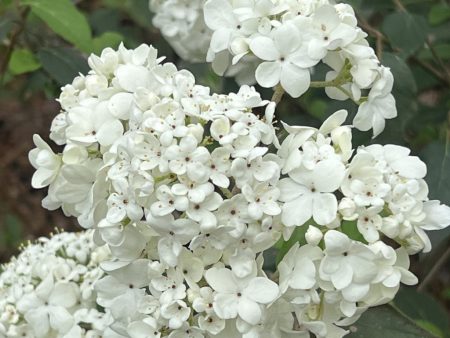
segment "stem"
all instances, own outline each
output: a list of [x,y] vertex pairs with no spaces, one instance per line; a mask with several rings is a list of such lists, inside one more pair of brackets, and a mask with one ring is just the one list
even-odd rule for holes
[[450,257],[450,248],[447,248],[447,249],[443,255],[441,256],[433,267],[423,281],[418,287],[418,291],[424,291],[437,273],[439,272],[441,267],[445,264]]
[[231,191],[225,188],[220,188],[220,190],[224,195],[225,197],[229,199],[233,197],[233,195]]
[[406,8],[401,1],[402,0],[393,0],[393,1],[396,6],[398,10],[406,12],[407,10]]
[[285,92],[281,85],[279,83],[275,88],[274,93],[272,97],[271,101],[276,103],[277,105],[280,102]]
[[357,14],[357,18],[360,24],[361,28],[362,28],[371,36],[376,39],[376,53],[377,57],[381,60],[383,52],[383,42],[388,41],[385,37],[381,32],[370,25],[367,20],[366,20],[362,17],[358,15]]
[[434,47],[431,42],[429,38],[426,40],[426,44],[427,46],[430,50],[437,63],[442,69],[444,72],[444,74],[442,76],[446,79],[447,83],[450,83],[450,73],[448,69],[442,59],[439,55]]
[[28,7],[21,11],[20,16],[21,20],[20,23],[16,29],[11,33],[10,42],[8,46],[1,64],[0,65],[0,83],[3,83],[4,76],[8,67],[9,62],[13,51],[19,37],[24,30],[25,28],[26,22],[26,18],[30,10],[30,7]]

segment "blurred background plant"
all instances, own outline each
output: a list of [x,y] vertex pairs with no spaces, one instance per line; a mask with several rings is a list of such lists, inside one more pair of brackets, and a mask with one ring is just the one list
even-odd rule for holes
[[[105,47],[117,47],[122,40],[129,49],[144,43],[153,44],[168,60],[194,72],[200,84],[209,85],[216,93],[234,91],[239,87],[233,79],[217,77],[206,64],[189,64],[178,57],[153,26],[148,0],[0,0],[0,181],[4,185],[0,192],[0,262],[4,262],[16,252],[19,243],[48,233],[56,226],[70,230],[77,229],[76,221],[65,217],[61,212],[47,212],[39,206],[45,192],[33,190],[30,185],[33,170],[28,161],[27,154],[32,147],[32,133],[47,135],[49,126],[59,108],[56,100],[61,86],[71,82],[78,73],[85,73],[87,69],[87,56],[91,53],[98,53]],[[390,67],[395,77],[394,95],[397,101],[399,117],[388,122],[386,129],[375,141],[382,144],[391,143],[408,146],[427,163],[429,171],[427,177],[431,197],[450,205],[450,3],[442,0],[348,0],[357,13],[359,24],[370,36],[370,40],[383,64]],[[360,323],[369,332],[363,337],[380,337],[379,326],[382,322],[385,337],[420,337],[407,330],[412,321],[428,331],[432,336],[449,338],[450,281],[450,227],[443,231],[431,234],[434,248],[430,255],[414,257],[412,269],[422,282],[417,289],[403,289],[395,303],[396,308],[403,314],[403,321],[394,322],[387,312],[388,317],[374,321],[367,315]],[[334,111],[345,108],[354,114],[357,108],[350,102],[329,101],[321,89],[310,91],[299,99],[285,98],[278,110],[279,118],[293,124],[317,126]],[[355,145],[371,143],[371,133],[355,132]],[[323,78],[326,70],[319,67],[314,73]],[[272,91],[259,88],[266,98],[270,98]]]

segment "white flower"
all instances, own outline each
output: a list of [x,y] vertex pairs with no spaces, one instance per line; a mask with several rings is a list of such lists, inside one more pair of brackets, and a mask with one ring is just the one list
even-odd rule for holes
[[316,246],[319,244],[323,237],[323,233],[317,227],[310,225],[308,228],[307,232],[305,234],[305,238],[308,244],[315,246]]
[[388,68],[381,67],[379,78],[375,83],[370,91],[367,101],[363,102],[360,106],[353,122],[353,124],[358,130],[366,131],[373,128],[373,137],[377,136],[385,129],[385,120],[395,118],[397,115],[397,111],[394,97],[391,93],[394,81],[393,75]]
[[279,291],[278,286],[267,278],[261,277],[250,276],[244,279],[239,279],[235,277],[231,270],[224,268],[211,268],[206,272],[205,277],[207,282],[216,292],[213,305],[216,313],[221,319],[232,319],[238,316],[250,324],[256,324],[260,321],[262,314],[260,304],[268,304],[274,301],[278,296]]
[[122,123],[110,113],[108,108],[105,103],[92,107],[74,107],[69,111],[68,116],[70,123],[66,130],[66,135],[69,140],[84,145],[89,145],[93,143],[98,142],[102,145],[106,146],[110,145],[123,134],[124,129]]
[[328,50],[333,50],[347,45],[355,39],[357,35],[357,30],[353,27],[341,22],[341,20],[334,6],[329,5],[319,6],[312,16],[308,17],[304,16],[299,16],[294,20],[300,31],[304,31],[308,42],[308,47],[307,52],[308,56],[315,60],[319,60],[325,57]]
[[265,61],[259,65],[256,71],[256,79],[261,86],[268,88],[273,87],[280,83],[284,90],[293,97],[298,97],[304,93],[309,88],[310,82],[310,72],[308,68],[313,66],[316,62],[305,56],[305,51],[302,47],[302,42],[299,31],[293,24],[286,23],[275,29],[270,37],[260,36],[251,40],[250,44],[250,48],[255,55]]
[[369,291],[371,281],[375,278],[377,271],[373,262],[375,258],[371,250],[366,247],[361,243],[352,241],[344,234],[334,230],[330,230],[324,235],[325,247],[325,257],[321,262],[319,271],[321,278],[331,282],[336,289],[341,291],[344,299],[351,302],[355,302],[363,298]]
[[190,313],[190,309],[188,308],[186,303],[180,300],[175,300],[170,303],[162,305],[161,310],[161,315],[165,318],[169,320],[169,327],[172,329],[177,329],[181,327],[184,321],[188,320]]
[[337,210],[337,199],[332,193],[338,189],[344,177],[345,166],[340,162],[331,160],[326,160],[318,163],[312,171],[300,168],[289,172],[289,178],[280,180],[279,187],[281,194],[280,199],[286,203],[283,205],[282,220],[286,226],[302,225],[312,217],[319,225],[325,225],[333,221],[336,216]]
[[47,186],[54,181],[57,175],[61,165],[61,160],[60,156],[56,155],[49,146],[44,142],[40,136],[35,134],[33,137],[33,141],[37,148],[34,149],[29,152],[29,159],[34,168],[38,170],[33,174],[32,183],[33,188],[39,189]]
[[110,319],[109,314],[96,310],[96,294],[93,288],[93,284],[104,275],[98,264],[109,258],[109,252],[103,248],[95,248],[92,237],[93,233],[89,231],[84,233],[61,233],[48,238],[42,237],[36,242],[25,247],[21,253],[9,263],[3,266],[3,270],[0,276],[0,337],[4,333],[6,337],[64,337],[80,331],[79,323],[83,313],[96,313],[93,317],[84,316],[83,321],[87,324],[84,331],[87,336],[96,336],[103,333],[104,323]]

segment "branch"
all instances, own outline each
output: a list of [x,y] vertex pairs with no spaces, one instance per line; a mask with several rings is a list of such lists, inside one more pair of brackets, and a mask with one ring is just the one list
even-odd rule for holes
[[398,10],[406,12],[407,10],[406,8],[401,1],[402,0],[393,0],[394,3]]
[[446,82],[450,84],[450,73],[448,69],[442,59],[437,52],[429,38],[427,38],[426,43],[427,46],[430,50],[432,54],[435,59],[437,64],[441,67],[445,74],[441,75],[445,78]]
[[20,23],[15,30],[11,33],[10,42],[8,46],[1,64],[0,65],[0,83],[2,83],[13,51],[19,37],[24,30],[26,25],[26,19],[28,14],[30,10],[30,7],[23,9],[20,14],[20,19],[21,17]]
[[274,93],[272,97],[271,101],[276,103],[277,105],[280,102],[285,92],[281,85],[282,84],[278,84],[275,88]]
[[376,53],[377,57],[381,60],[383,52],[383,42],[388,42],[387,38],[378,30],[371,26],[367,20],[366,20],[362,17],[358,15],[357,16],[357,20],[358,20],[361,27],[362,28],[371,36],[376,39]]
[[422,282],[418,287],[418,291],[424,291],[437,273],[439,272],[441,268],[447,261],[450,257],[450,248],[447,248],[446,252],[442,255]]

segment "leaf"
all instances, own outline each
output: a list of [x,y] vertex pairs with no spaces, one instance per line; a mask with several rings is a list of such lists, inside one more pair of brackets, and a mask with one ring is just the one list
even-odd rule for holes
[[11,58],[9,64],[9,70],[13,75],[18,75],[34,71],[41,67],[41,65],[36,57],[30,50],[26,49],[16,49],[11,53]]
[[277,265],[284,257],[290,249],[295,243],[299,243],[302,245],[306,244],[305,234],[308,229],[307,223],[304,225],[296,227],[289,240],[285,242],[282,238],[276,245],[276,246],[279,250],[276,259]]
[[92,34],[87,19],[75,6],[70,0],[23,0],[22,4],[31,6],[32,12],[42,20],[56,33],[69,42],[73,44],[78,48],[84,51],[90,51],[90,45]]
[[421,152],[421,157],[427,165],[428,171],[426,178],[425,178],[429,186],[431,199],[438,199],[447,204],[450,204],[450,142],[444,143],[436,141],[436,142],[430,144]]
[[[443,203],[449,205],[450,203],[450,140],[445,144],[442,142],[436,141],[426,146],[419,156],[427,165],[427,175],[425,179],[428,184],[430,193],[428,198],[439,200]],[[428,233],[428,235],[434,247],[435,247],[446,241],[450,235],[450,226],[440,231],[433,231]]]
[[428,16],[428,21],[433,25],[438,25],[450,19],[450,8],[448,5],[442,4],[435,4],[431,9]]
[[133,20],[139,24],[144,27],[150,27],[152,18],[152,13],[149,9],[149,1],[147,0],[135,0],[127,2],[127,5],[129,14]]
[[400,49],[404,57],[410,56],[424,45],[427,35],[428,27],[426,19],[422,16],[405,12],[397,12],[387,16],[384,21],[382,27],[383,31],[390,41],[393,46]]
[[100,54],[103,49],[107,47],[115,48],[119,46],[119,45],[124,39],[122,35],[116,32],[106,32],[101,35],[97,37],[92,40],[92,52],[95,54]]
[[440,304],[427,294],[418,292],[414,289],[405,287],[400,289],[394,301],[395,305],[406,315],[418,323],[418,325],[431,332],[434,332],[438,337],[443,337],[443,332],[447,332],[449,328],[449,321],[447,317],[446,311],[442,308]]
[[43,48],[38,53],[39,59],[43,67],[49,74],[49,75],[61,85],[71,83],[74,78],[80,73],[86,74],[88,72],[89,68],[86,61],[82,56],[72,49],[68,48]]
[[345,337],[352,338],[378,338],[382,337],[391,338],[437,338],[434,335],[418,326],[415,322],[401,313],[390,305],[385,305],[372,308],[365,312],[357,322],[350,327],[351,333]]
[[359,231],[357,227],[357,222],[355,221],[343,221],[341,225],[342,231],[344,233],[351,239],[363,243],[367,244],[367,242]]

